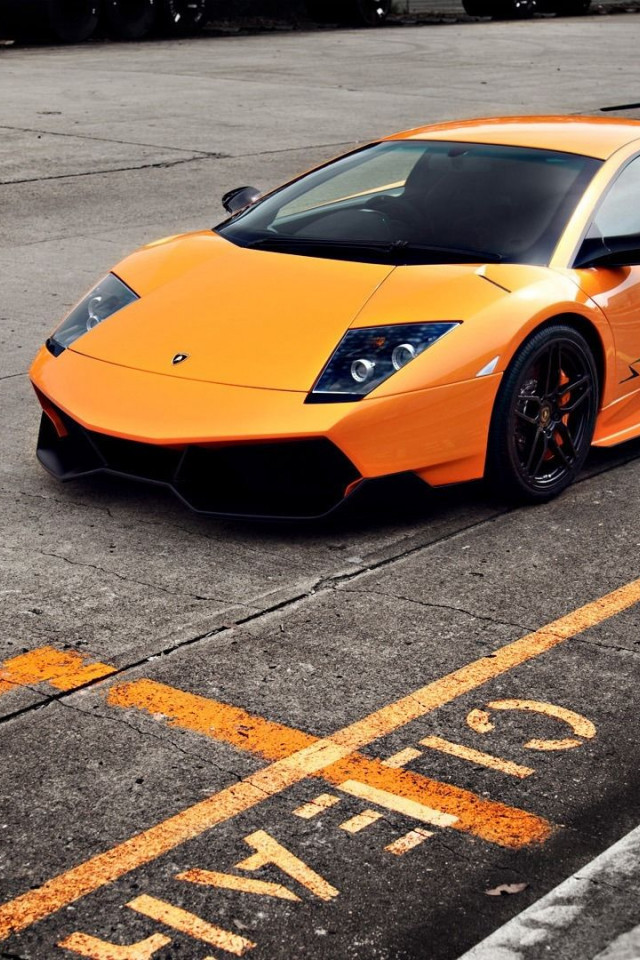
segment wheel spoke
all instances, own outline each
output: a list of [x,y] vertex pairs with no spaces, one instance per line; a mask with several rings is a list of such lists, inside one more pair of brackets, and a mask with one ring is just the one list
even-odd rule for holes
[[562,422],[560,422],[557,427],[558,432],[562,438],[563,444],[570,456],[572,461],[576,459],[577,453],[574,443],[567,425]]
[[586,374],[581,376],[576,380],[572,382],[568,383],[562,387],[562,394],[570,393],[579,388],[585,385],[589,385],[590,388],[591,380],[590,375]]
[[[569,395],[569,402],[560,407],[561,413],[573,413],[573,411],[578,409],[591,394],[591,379],[589,376],[582,377],[574,383],[568,384],[564,393]],[[583,387],[587,388],[574,400],[571,394],[575,391]]]
[[550,443],[552,450],[560,459],[567,469],[571,468],[573,460],[569,459],[566,454],[563,445],[559,443],[554,435],[551,439]]
[[545,383],[545,396],[551,395],[560,384],[561,372],[561,347],[559,343],[551,343],[548,353],[548,359]]
[[573,403],[569,403],[565,406],[560,408],[561,413],[572,413],[580,407],[584,402],[587,398],[591,396],[591,387],[583,393],[581,393],[577,400],[574,400]]
[[[527,472],[532,476],[536,475],[547,451],[548,447],[548,441],[543,431],[538,430],[533,440],[526,467]],[[540,445],[539,441],[542,441],[540,454],[536,456]]]
[[517,417],[530,424],[536,426],[538,425],[538,417],[532,417],[520,410],[516,409],[515,414]]

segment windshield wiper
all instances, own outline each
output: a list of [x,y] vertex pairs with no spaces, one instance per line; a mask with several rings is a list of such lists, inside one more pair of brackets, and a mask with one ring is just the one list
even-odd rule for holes
[[409,253],[441,255],[448,258],[455,257],[458,262],[461,260],[472,263],[477,262],[498,263],[504,260],[502,256],[493,252],[468,248],[446,246],[417,244],[409,241],[397,241],[394,249],[402,249]]
[[347,249],[367,249],[384,252],[390,252],[404,247],[406,241],[388,241],[344,240],[324,238],[269,236],[256,239],[245,245],[250,248],[257,248],[273,246],[309,247]]
[[438,258],[434,262],[459,263],[500,263],[503,257],[493,252],[484,251],[467,248],[416,244],[406,240],[384,241],[346,240],[302,237],[267,236],[256,239],[245,245],[250,248],[273,248],[332,249],[342,251],[357,250],[367,250],[385,254],[398,254],[398,263],[429,263],[434,261],[420,259],[425,255]]

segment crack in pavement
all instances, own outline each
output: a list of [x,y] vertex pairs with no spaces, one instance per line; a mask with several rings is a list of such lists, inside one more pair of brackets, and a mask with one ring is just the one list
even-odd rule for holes
[[40,550],[36,552],[43,556],[59,559],[73,566],[85,567],[116,578],[128,583],[134,583],[180,598],[189,597],[196,600],[212,601],[233,606],[239,606],[248,609],[257,609],[239,600],[224,599],[210,595],[192,594],[185,592],[176,592],[160,585],[125,575],[89,562],[73,560],[68,557],[52,552]]
[[[124,522],[129,518],[115,515],[108,506],[95,502],[84,503],[70,499],[63,499],[38,493],[26,491],[0,488],[0,498],[13,499],[17,496],[42,500],[47,503],[53,503],[63,506],[106,513],[109,518],[120,524],[122,529],[126,529]],[[204,540],[209,543],[217,543],[220,539],[218,534],[211,535],[201,529],[188,529],[183,523],[171,521],[164,515],[157,519],[148,519],[138,516],[132,519],[134,523],[161,529],[172,528],[187,536]],[[282,553],[260,544],[241,542],[242,551],[249,551],[260,555],[273,557],[279,563],[283,562]],[[260,598],[273,591],[266,591],[266,594],[259,594]]]
[[495,625],[502,625],[512,627],[527,633],[534,632],[532,627],[522,624],[504,620],[497,619],[491,616],[472,612],[460,607],[450,604],[425,601],[397,594],[389,593],[376,589],[367,590],[351,589],[347,592],[364,595],[381,596],[394,600],[400,600],[430,608],[442,609],[463,614],[472,619],[489,622]]
[[21,372],[17,373],[9,374],[0,376],[0,381],[6,380],[19,377],[27,376],[27,372]]
[[[183,748],[169,736],[162,736],[149,729],[142,730],[124,716],[112,716],[93,710],[86,710],[71,702],[61,700],[58,705],[91,718],[96,718],[125,726],[143,738],[154,739],[163,746],[169,746],[184,756],[190,759],[196,759],[212,767],[224,776],[232,776],[238,783],[244,776],[215,762],[211,757],[206,757],[197,752]],[[172,727],[168,722],[163,727],[168,734]]]
[[[156,659],[170,655],[185,648],[227,632],[261,617],[290,606],[304,599],[308,594],[303,593],[291,598],[286,599],[263,610],[258,610],[229,624],[222,625],[191,638],[173,644],[165,649],[156,651],[114,670],[107,679],[112,680],[131,670],[141,667]],[[76,693],[86,690],[103,682],[106,678],[102,677],[90,681],[69,691],[63,691],[46,696],[40,702],[26,706],[0,717],[0,725],[63,700]]]
[[54,497],[49,497],[41,494],[18,490],[13,491],[9,490],[0,489],[0,498],[10,498],[16,495],[29,498],[40,499],[48,503],[55,503],[64,506],[70,506],[78,508],[93,510],[100,512],[105,512],[111,520],[116,520],[116,518],[108,507],[97,504],[84,504],[76,501],[65,499],[61,499]]
[[[493,521],[502,514],[489,518],[483,518],[452,534],[444,535],[434,541],[413,546],[402,552],[389,558],[385,558],[366,567],[338,576],[321,578],[307,590],[260,610],[256,610],[245,617],[238,618],[230,624],[224,624],[211,630],[171,645],[165,649],[149,654],[119,668],[108,676],[112,680],[128,671],[139,668],[160,657],[169,656],[183,649],[250,623],[256,620],[286,609],[293,608],[302,602],[317,594],[321,590],[333,590],[337,582],[355,579],[360,576],[400,560],[421,550],[435,546],[439,543],[465,533],[472,529],[479,528]],[[72,690],[50,694],[37,703],[28,705],[0,717],[0,726],[26,714],[39,710],[102,682],[103,678],[98,678]],[[511,512],[511,509],[505,509],[504,514]],[[60,557],[70,563],[68,558]]]
[[[124,172],[133,172],[142,170],[167,168],[202,161],[252,158],[318,149],[351,146],[360,141],[341,141],[324,144],[305,145],[246,153],[235,154],[193,149],[191,155],[174,160],[152,161],[126,166],[100,169],[95,169],[63,174],[10,180],[0,180],[0,187],[95,176]],[[45,135],[76,136],[80,139],[98,140],[102,142],[128,144],[128,142],[68,134],[53,134],[49,131],[28,130],[24,128],[24,132],[40,133]],[[130,143],[131,146],[153,147],[160,150],[174,150],[187,153],[179,148]],[[5,127],[0,125],[0,129],[22,130],[23,128]]]
[[[74,139],[80,139],[104,143],[112,143],[122,145],[147,148],[152,149],[172,151],[184,153],[193,153],[198,151],[192,148],[180,148],[173,146],[164,145],[142,142],[123,140],[110,137],[101,137],[85,133],[73,132],[55,131],[36,128],[24,127],[2,124],[0,129],[17,132],[34,133],[40,135],[51,136]],[[206,154],[208,151],[200,151]]]
[[602,642],[589,639],[583,636],[578,636],[574,638],[577,642],[584,643],[590,646],[594,646],[602,648],[606,650],[611,650],[636,656],[640,656],[640,650],[636,650],[622,646]]
[[152,169],[168,168],[198,161],[214,159],[232,159],[228,154],[204,153],[201,155],[178,159],[143,163],[134,165],[54,175],[21,179],[0,181],[0,186],[14,186],[20,184],[36,183],[55,180],[62,180],[85,177],[89,177],[114,173]]

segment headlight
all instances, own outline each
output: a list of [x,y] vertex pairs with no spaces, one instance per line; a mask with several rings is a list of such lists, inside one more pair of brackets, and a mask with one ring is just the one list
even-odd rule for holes
[[114,275],[109,274],[76,306],[47,341],[46,346],[54,355],[58,355],[80,337],[105,319],[139,298],[131,289]]
[[352,401],[361,399],[456,326],[459,322],[428,322],[353,329],[346,333],[320,375],[308,398],[310,402]]

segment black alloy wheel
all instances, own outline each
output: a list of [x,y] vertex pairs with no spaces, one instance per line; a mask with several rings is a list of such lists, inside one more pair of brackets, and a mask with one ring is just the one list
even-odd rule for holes
[[128,40],[133,41],[143,39],[151,33],[156,23],[157,5],[155,0],[104,0],[104,17],[108,34],[115,39]]
[[162,29],[166,35],[184,37],[193,35],[199,32],[205,27],[208,20],[209,4],[208,0],[159,0],[159,16]]
[[530,338],[516,355],[503,377],[494,409],[490,433],[486,475],[494,487],[511,499],[528,502],[541,502],[556,496],[574,480],[582,467],[590,449],[598,407],[598,379],[593,355],[585,338],[574,328],[559,324],[544,328]]

